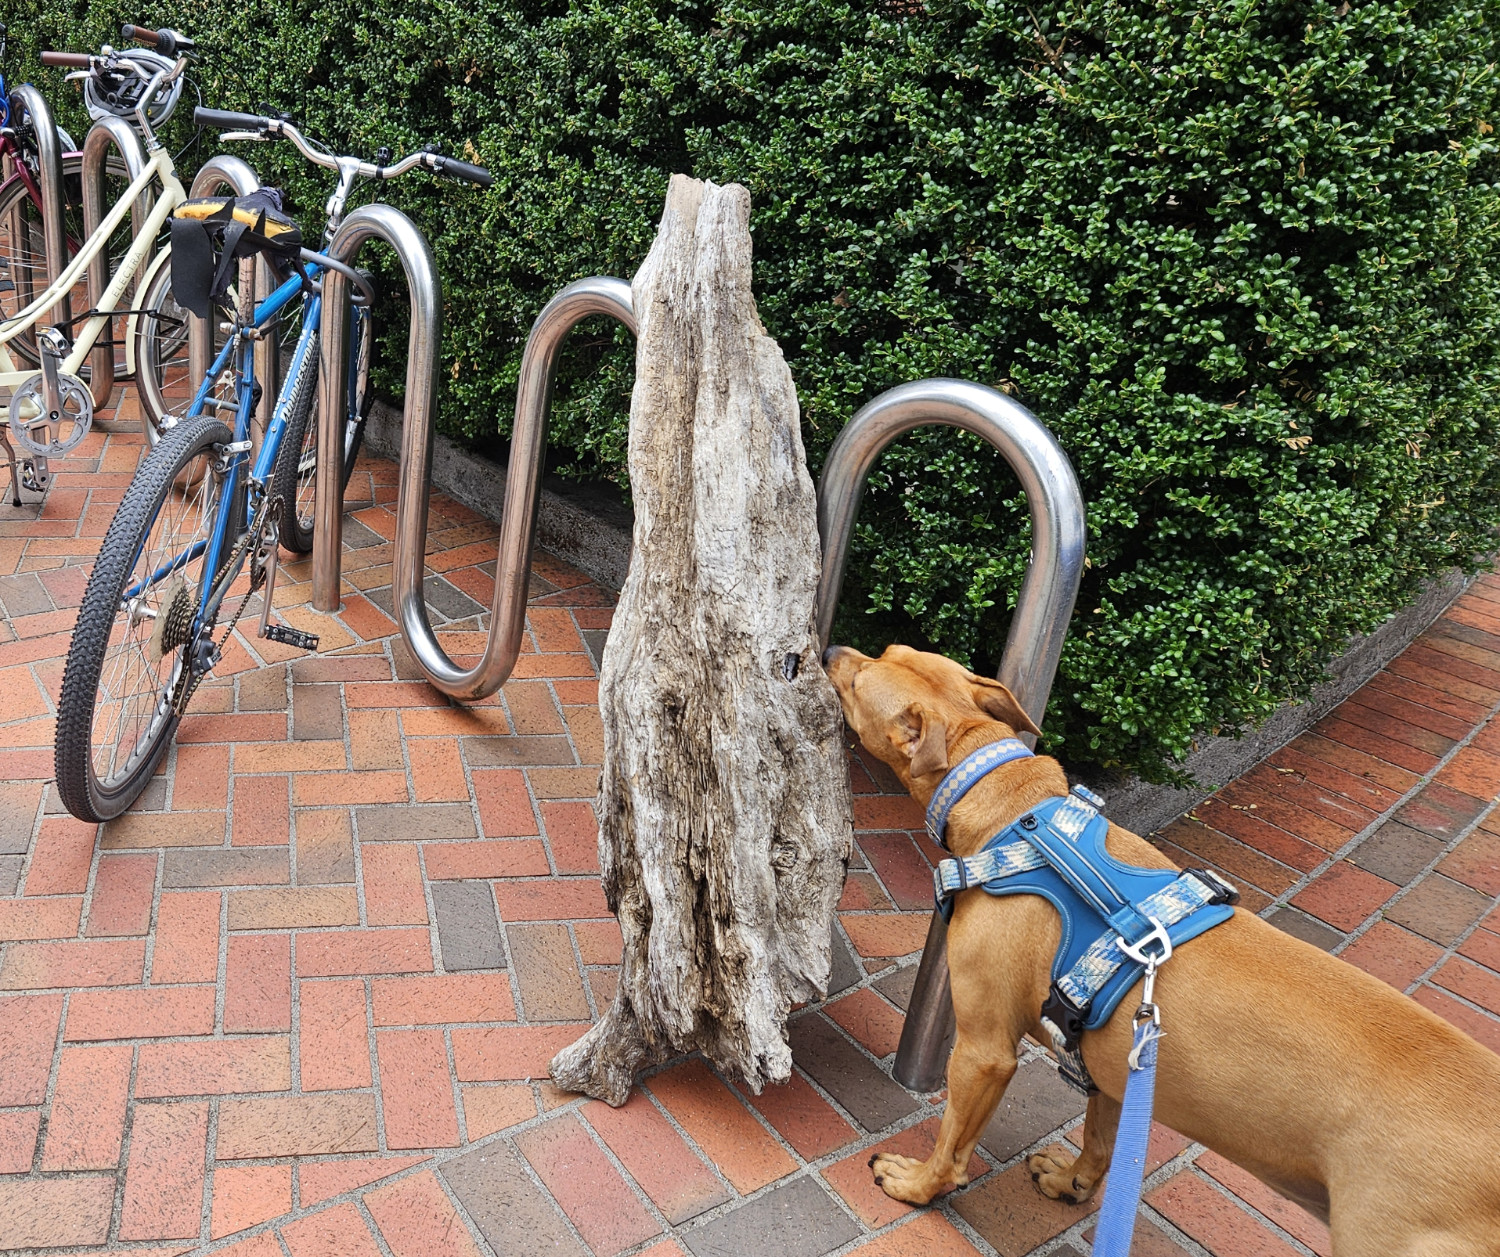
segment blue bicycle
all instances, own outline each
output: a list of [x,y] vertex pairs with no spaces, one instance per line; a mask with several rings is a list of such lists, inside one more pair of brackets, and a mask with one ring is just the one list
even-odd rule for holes
[[[123,813],[148,783],[197,687],[214,667],[239,619],[259,597],[259,637],[312,650],[317,638],[271,620],[278,549],[310,550],[317,442],[313,405],[317,389],[322,276],[337,269],[353,281],[349,389],[344,408],[345,480],[352,468],[367,405],[373,291],[367,275],[301,245],[300,232],[265,189],[246,197],[206,198],[179,206],[173,225],[174,296],[178,304],[228,316],[226,340],[181,417],[167,415],[161,441],[142,462],[109,527],[86,588],[64,671],[58,706],[55,758],[59,795],[73,816],[94,823]],[[328,203],[327,241],[336,232],[355,178],[390,179],[419,167],[485,187],[492,181],[486,170],[427,150],[390,164],[340,156],[310,142],[286,120],[199,108],[194,115],[200,125],[233,129],[223,139],[289,139],[310,161],[338,172],[339,182]],[[254,344],[285,315],[301,321],[285,380],[251,467],[251,421],[261,394],[254,368]],[[229,283],[235,260],[260,254],[285,271],[286,280],[257,306],[247,284],[236,295]]]

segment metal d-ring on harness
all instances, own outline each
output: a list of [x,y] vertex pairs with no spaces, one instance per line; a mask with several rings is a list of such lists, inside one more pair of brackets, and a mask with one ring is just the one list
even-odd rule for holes
[[[978,886],[991,895],[1034,894],[1048,899],[1060,913],[1061,935],[1040,1020],[1051,1037],[1062,1077],[1087,1095],[1096,1091],[1080,1050],[1082,1033],[1104,1025],[1138,979],[1143,979],[1141,1002],[1134,1016],[1134,1035],[1121,1118],[1094,1250],[1096,1257],[1124,1257],[1128,1253],[1142,1184],[1151,1113],[1160,1011],[1153,998],[1156,973],[1177,946],[1228,920],[1239,897],[1234,887],[1210,871],[1143,868],[1123,863],[1105,850],[1108,822],[1100,813],[1104,801],[1080,785],[1068,796],[1047,799],[991,837],[976,855],[941,860],[933,873],[937,909],[946,919],[959,892]],[[1017,739],[1004,739],[980,748],[948,771],[927,808],[927,829],[946,849],[945,832],[950,811],[979,780],[1001,766],[1034,753]]]

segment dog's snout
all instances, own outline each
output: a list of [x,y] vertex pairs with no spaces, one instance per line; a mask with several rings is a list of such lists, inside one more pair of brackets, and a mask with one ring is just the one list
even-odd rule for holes
[[821,661],[825,668],[831,665],[841,651],[846,651],[846,647],[831,644],[822,652]]

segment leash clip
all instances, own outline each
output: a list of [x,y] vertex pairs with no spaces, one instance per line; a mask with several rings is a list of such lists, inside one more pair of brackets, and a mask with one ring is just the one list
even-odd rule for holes
[[[1152,927],[1151,931],[1135,942],[1130,942],[1122,935],[1117,935],[1119,950],[1130,959],[1147,967],[1148,974],[1171,957],[1173,950],[1172,942],[1165,926],[1154,917],[1146,916]],[[1145,949],[1153,943],[1161,950],[1151,953]]]
[[1136,1026],[1148,1020],[1156,1026],[1160,1026],[1160,1009],[1154,1001],[1154,983],[1159,962],[1154,958],[1147,961],[1143,978],[1141,1002],[1132,1020]]

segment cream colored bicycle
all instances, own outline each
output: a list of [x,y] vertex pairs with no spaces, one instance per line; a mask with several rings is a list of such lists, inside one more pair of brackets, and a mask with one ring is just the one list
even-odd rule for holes
[[[0,439],[9,463],[13,501],[19,506],[21,486],[40,492],[50,485],[49,459],[63,457],[83,440],[91,428],[96,401],[80,373],[90,354],[109,331],[115,316],[128,315],[126,344],[133,347],[139,311],[129,309],[128,297],[139,275],[143,291],[170,256],[156,247],[166,221],[188,195],[177,177],[171,156],[153,130],[164,121],[179,92],[193,42],[178,31],[125,25],[123,35],[153,48],[156,57],[104,47],[99,54],[43,52],[44,64],[74,68],[68,79],[84,79],[91,92],[133,102],[132,114],[148,155],[144,166],[54,282],[22,310],[0,324],[0,421]],[[42,320],[75,288],[97,257],[108,256],[110,242],[138,201],[155,193],[154,202],[96,305],[74,324],[83,323],[71,345],[61,330],[41,327]],[[19,365],[7,345],[30,334],[39,350],[40,370]],[[18,460],[16,445],[28,456]]]

